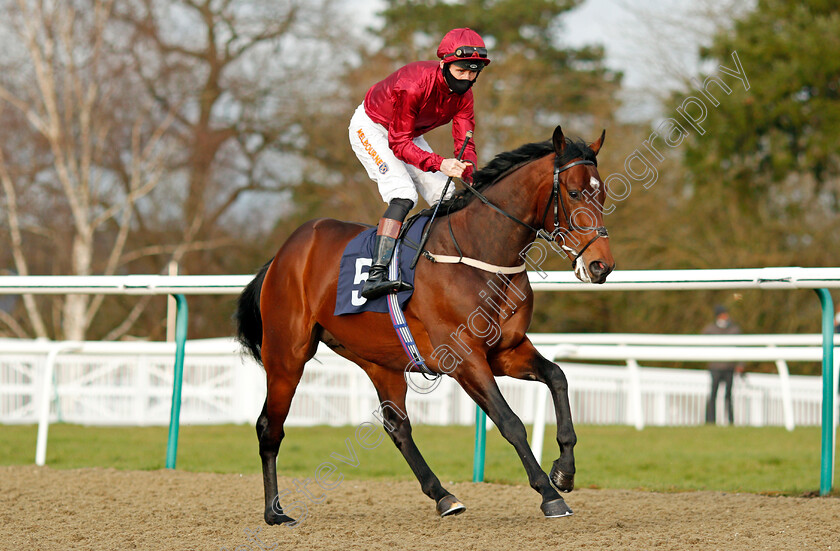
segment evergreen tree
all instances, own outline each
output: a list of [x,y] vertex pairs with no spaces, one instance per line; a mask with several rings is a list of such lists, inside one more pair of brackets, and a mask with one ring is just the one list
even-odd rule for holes
[[563,41],[562,15],[580,4],[582,0],[466,0],[459,2],[416,0],[391,0],[382,13],[384,24],[380,34],[384,41],[384,53],[394,60],[391,66],[382,67],[384,76],[402,63],[425,59],[435,59],[434,54],[441,37],[451,28],[468,27],[478,32],[487,43],[492,63],[481,75],[475,86],[477,126],[476,138],[479,148],[480,162],[485,162],[495,154],[529,142],[549,139],[555,126],[562,123],[567,135],[581,135],[593,140],[612,120],[617,103],[614,97],[619,87],[621,75],[608,70],[604,64],[603,47],[569,48]]
[[[825,214],[837,212],[840,157],[836,145],[840,136],[840,56],[840,5],[829,0],[806,0],[794,3],[782,0],[760,0],[755,10],[736,23],[732,29],[719,35],[711,46],[702,52],[705,58],[733,68],[733,55],[740,59],[747,77],[749,89],[735,82],[731,94],[716,107],[707,98],[708,115],[701,125],[706,134],[693,132],[686,151],[685,164],[698,186],[724,181],[736,191],[744,211],[750,212],[759,203],[771,209],[772,214],[790,219],[799,217],[803,212]],[[676,97],[675,106],[681,105],[688,96],[702,97],[696,90]]]
[[[682,248],[677,256],[694,255],[693,268],[730,268],[776,266],[837,266],[840,224],[837,215],[840,186],[840,156],[836,144],[840,135],[840,40],[840,6],[828,0],[805,0],[796,3],[780,0],[759,0],[754,9],[720,33],[701,54],[711,70],[692,81],[685,92],[674,95],[669,116],[682,123],[688,135],[680,148],[686,176],[680,190],[687,199],[675,208],[671,237]],[[811,293],[772,293],[765,291],[745,294],[736,314],[746,332],[819,332],[819,304]],[[696,302],[681,311],[699,312]],[[732,76],[740,64],[744,78]]]

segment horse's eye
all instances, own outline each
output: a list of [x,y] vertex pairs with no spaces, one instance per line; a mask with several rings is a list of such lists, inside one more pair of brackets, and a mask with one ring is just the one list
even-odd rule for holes
[[580,197],[580,192],[575,190],[572,190],[568,192],[570,198],[576,200]]

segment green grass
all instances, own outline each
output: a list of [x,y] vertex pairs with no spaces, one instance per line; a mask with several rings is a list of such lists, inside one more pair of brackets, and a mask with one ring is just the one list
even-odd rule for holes
[[[643,489],[661,491],[710,490],[734,492],[801,494],[818,490],[820,471],[820,428],[807,427],[788,432],[781,428],[719,427],[652,427],[639,431],[625,426],[579,426],[577,451],[577,487]],[[329,427],[289,428],[278,461],[278,472],[292,477],[312,476],[319,464],[333,461],[347,477],[358,479],[410,479],[414,478],[400,454],[386,437],[373,449],[365,449],[356,442],[353,427]],[[105,428],[56,424],[50,425],[47,464],[53,468],[105,467],[146,470],[164,468],[167,439],[167,427]],[[185,471],[232,473],[258,473],[260,469],[255,432],[251,426],[184,426],[180,433],[177,468]],[[472,478],[473,427],[414,427],[414,437],[425,458],[442,481],[468,481]],[[488,433],[485,481],[526,485],[525,473],[512,447],[494,430]],[[25,465],[34,463],[36,426],[0,425],[0,465]],[[548,427],[543,465],[548,470],[558,450]],[[348,437],[359,464],[356,468],[339,462],[332,454],[348,456]]]

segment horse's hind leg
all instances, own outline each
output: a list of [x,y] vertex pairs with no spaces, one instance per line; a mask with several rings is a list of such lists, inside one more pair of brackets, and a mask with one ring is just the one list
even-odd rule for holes
[[465,510],[465,506],[443,487],[422,456],[412,437],[412,428],[406,412],[406,401],[407,384],[403,372],[388,370],[375,365],[361,363],[373,382],[380,399],[380,414],[387,433],[403,456],[419,481],[423,492],[435,501],[437,513],[441,516],[457,515]]
[[[302,363],[299,369],[273,376],[269,372],[269,362],[266,361],[267,381],[267,397],[262,411],[256,423],[256,430],[259,443],[259,454],[261,458],[264,488],[265,492],[265,509],[264,518],[266,523],[270,525],[294,522],[294,519],[284,513],[279,500],[276,467],[276,461],[280,445],[285,434],[284,425],[296,387],[302,373]],[[267,357],[263,347],[263,359]]]
[[306,331],[301,328],[294,332],[288,322],[281,325],[273,325],[271,331],[266,331],[266,335],[271,334],[271,339],[264,338],[262,348],[262,357],[267,379],[267,389],[265,405],[256,423],[256,429],[259,442],[259,453],[261,458],[265,496],[265,522],[270,525],[293,522],[295,521],[283,512],[278,493],[276,461],[280,445],[284,436],[284,424],[288,414],[295,391],[302,375],[305,362],[311,358],[316,347],[315,337],[312,330]]

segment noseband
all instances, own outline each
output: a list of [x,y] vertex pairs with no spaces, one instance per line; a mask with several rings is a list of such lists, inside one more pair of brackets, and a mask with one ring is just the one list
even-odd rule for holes
[[[543,226],[551,204],[554,203],[554,230],[550,233],[546,232],[542,227],[538,229],[508,213],[492,203],[480,192],[467,183],[464,188],[478,197],[481,202],[499,213],[534,232],[538,238],[542,238],[552,243],[556,243],[556,238],[567,232],[580,231],[595,231],[596,235],[590,239],[578,253],[566,244],[560,245],[571,259],[570,250],[574,255],[572,262],[573,267],[591,244],[601,237],[609,238],[606,226],[578,226],[574,224],[560,195],[560,173],[578,165],[595,165],[594,161],[586,160],[574,161],[563,166],[559,165],[559,156],[555,155],[552,192],[542,218]],[[566,229],[561,226],[559,212],[561,208],[567,225]],[[451,229],[451,218],[450,220],[450,234],[454,241],[454,235]],[[460,249],[455,241],[456,247],[460,253]]]

